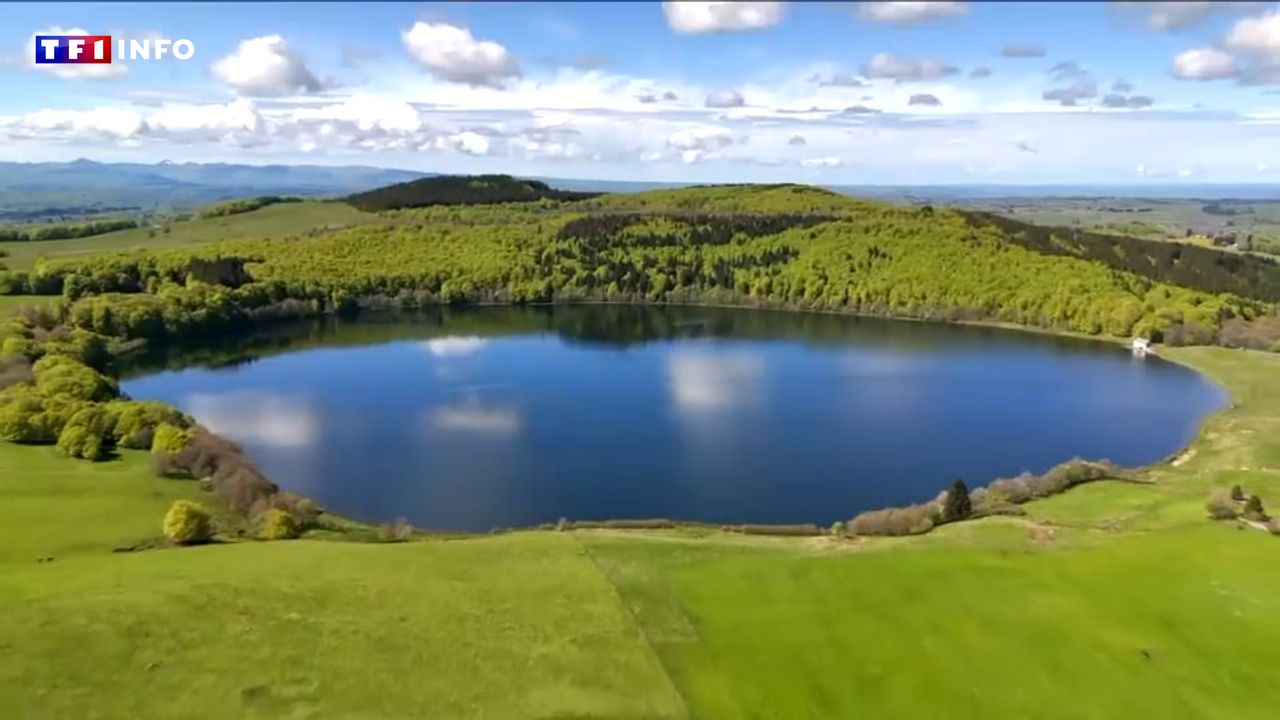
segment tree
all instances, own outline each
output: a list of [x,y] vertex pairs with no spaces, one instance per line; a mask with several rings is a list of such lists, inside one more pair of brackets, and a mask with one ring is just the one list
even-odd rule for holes
[[1245,503],[1241,516],[1250,521],[1262,522],[1267,520],[1267,516],[1264,510],[1261,498],[1257,495],[1251,495]]
[[961,521],[969,518],[972,514],[972,505],[968,489],[963,480],[958,478],[947,492],[941,518],[944,523]]
[[292,514],[286,510],[273,508],[266,511],[263,515],[260,526],[260,536],[267,540],[281,540],[297,538],[299,532],[298,523]]

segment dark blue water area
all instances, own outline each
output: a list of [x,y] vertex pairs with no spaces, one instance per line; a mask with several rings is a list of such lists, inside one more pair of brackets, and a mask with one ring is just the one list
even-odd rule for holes
[[1075,456],[1139,465],[1159,461],[1191,441],[1203,417],[1227,401],[1221,389],[1183,367],[1154,358],[1138,358],[1114,345],[992,329],[823,315],[695,308],[581,307],[548,309],[481,309],[292,326],[266,335],[225,340],[216,347],[175,349],[140,364],[123,384],[128,395],[173,403],[210,428],[238,441],[281,487],[311,496],[331,511],[368,521],[403,517],[423,528],[481,530],[575,519],[662,517],[713,522],[830,523],[864,510],[930,499],[959,476],[974,486],[1024,471],[1039,472]]

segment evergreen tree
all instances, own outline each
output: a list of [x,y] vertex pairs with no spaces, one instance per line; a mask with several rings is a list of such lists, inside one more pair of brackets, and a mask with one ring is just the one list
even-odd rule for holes
[[963,480],[958,478],[947,493],[942,513],[942,523],[962,521],[969,518],[972,514],[972,507],[968,489]]

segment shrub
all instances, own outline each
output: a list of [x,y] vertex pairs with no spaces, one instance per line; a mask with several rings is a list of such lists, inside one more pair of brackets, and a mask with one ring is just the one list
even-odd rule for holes
[[845,523],[838,521],[832,524],[829,529],[829,533],[832,537],[839,538],[845,536]]
[[273,510],[278,510],[286,512],[293,518],[299,533],[317,526],[319,522],[320,508],[312,499],[289,492],[278,492],[259,500],[252,509],[253,515],[262,515]]
[[1273,517],[1268,522],[1267,526],[1270,533],[1274,535],[1280,535],[1280,517]]
[[177,500],[171,506],[164,518],[163,531],[166,538],[177,544],[194,544],[206,542],[212,539],[212,532],[210,514],[201,504],[187,500]]
[[414,533],[414,527],[403,518],[400,518],[395,521],[381,524],[378,529],[378,540],[382,542],[405,542],[411,540]]
[[822,528],[812,524],[780,525],[758,524],[746,524],[738,526],[732,526],[726,529],[748,535],[791,536],[810,537],[824,534]]
[[[136,449],[149,449],[153,448],[155,431],[162,424],[167,424],[181,429],[189,425],[189,420],[179,411],[160,402],[142,402],[127,400],[117,400],[108,404],[107,409],[114,418],[112,435],[115,442],[121,447]],[[174,442],[173,437],[167,442]]]
[[1260,497],[1256,494],[1250,496],[1246,501],[1243,510],[1241,514],[1244,519],[1256,522],[1265,522],[1268,518],[1266,514]]
[[1025,473],[1013,478],[998,479],[988,485],[986,496],[989,501],[1003,500],[1010,503],[1019,504],[1060,493],[1080,484],[1110,478],[1126,478],[1129,473],[1107,461],[1089,461],[1077,458],[1057,465],[1041,476]]
[[972,506],[968,488],[962,479],[957,479],[946,494],[941,513],[940,522],[945,523],[962,521],[969,518],[972,514]]
[[1210,518],[1214,520],[1228,520],[1237,518],[1236,504],[1232,499],[1230,489],[1219,488],[1212,491],[1206,505],[1206,509]]
[[73,358],[62,355],[46,355],[33,365],[36,386],[42,395],[49,396],[63,395],[83,401],[99,401],[108,399],[118,394],[118,389],[114,382],[92,368]]
[[863,512],[852,519],[847,526],[848,532],[854,535],[872,535],[895,536],[921,534],[930,531],[936,523],[938,511],[936,504],[928,503],[899,508],[892,508]]
[[57,449],[69,457],[96,461],[106,457],[113,423],[111,417],[101,405],[89,405],[76,411],[60,432],[57,442]]
[[265,512],[260,521],[260,537],[267,540],[282,540],[296,538],[300,532],[298,523],[291,513],[282,509],[272,508]]
[[175,455],[189,444],[193,437],[193,433],[170,423],[162,422],[155,427],[151,447],[151,453]]
[[1240,502],[1244,502],[1246,498],[1242,487],[1238,484],[1232,486],[1230,490],[1230,497],[1233,501]]

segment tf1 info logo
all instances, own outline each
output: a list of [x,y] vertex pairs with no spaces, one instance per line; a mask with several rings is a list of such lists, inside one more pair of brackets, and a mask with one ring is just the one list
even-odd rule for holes
[[194,43],[185,39],[171,40],[162,38],[126,40],[122,38],[115,44],[111,35],[36,35],[35,40],[35,64],[109,64],[116,60],[158,60],[170,55],[179,60],[189,60],[195,53]]

